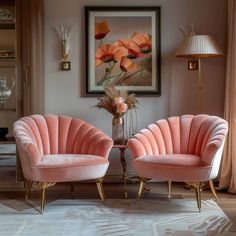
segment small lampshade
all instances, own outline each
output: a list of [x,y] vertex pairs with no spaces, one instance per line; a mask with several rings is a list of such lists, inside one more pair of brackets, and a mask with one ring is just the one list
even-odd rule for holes
[[223,53],[221,49],[220,49],[215,41],[212,36],[208,35],[193,35],[195,36],[190,36],[185,39],[178,49],[176,53],[176,57],[191,58],[206,58],[223,56]]

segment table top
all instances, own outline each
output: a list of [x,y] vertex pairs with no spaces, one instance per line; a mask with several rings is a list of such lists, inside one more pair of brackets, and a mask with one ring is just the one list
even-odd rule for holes
[[124,149],[128,147],[127,144],[115,144],[114,143],[113,148],[117,148]]

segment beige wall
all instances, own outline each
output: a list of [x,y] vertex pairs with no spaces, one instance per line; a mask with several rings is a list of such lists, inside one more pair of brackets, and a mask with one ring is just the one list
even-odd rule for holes
[[[222,49],[226,52],[227,0],[134,0],[136,1],[119,0],[45,0],[45,113],[65,114],[79,117],[86,120],[110,135],[111,133],[111,115],[105,111],[92,108],[96,103],[96,98],[87,98],[81,97],[82,84],[85,79],[85,62],[84,57],[85,49],[84,6],[94,5],[133,6],[137,5],[142,6],[161,6],[161,70],[162,92],[161,97],[139,98],[140,103],[140,107],[138,111],[138,128],[146,127],[146,125],[159,119],[174,115],[188,114],[197,112],[197,72],[187,71],[187,60],[174,57],[176,49],[183,39],[178,27],[194,24],[199,33],[213,35]],[[223,111],[225,80],[225,58],[218,59],[207,59],[203,60],[202,66],[204,81],[204,113],[212,114],[222,116]],[[59,25],[60,21],[64,24],[73,24],[73,34],[71,42],[71,51],[70,58],[72,65],[72,69],[68,72],[60,71],[59,66],[61,55],[60,45],[54,27]],[[117,153],[112,152],[110,159],[111,163],[109,170],[110,173],[117,173],[121,171],[119,160],[115,157]],[[132,171],[131,165],[129,160],[128,170]]]

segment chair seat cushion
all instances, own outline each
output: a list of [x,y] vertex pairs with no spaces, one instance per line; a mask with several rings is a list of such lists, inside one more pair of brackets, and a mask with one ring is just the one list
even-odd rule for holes
[[162,180],[185,181],[206,181],[208,178],[212,167],[203,162],[201,157],[196,155],[182,154],[169,154],[167,155],[154,155],[139,157],[135,159],[133,163],[135,169],[137,173],[140,177],[149,178],[153,178]]
[[108,162],[106,158],[94,155],[80,154],[56,154],[54,155],[44,155],[42,158],[42,162],[37,165],[38,168],[50,168],[54,167],[57,168],[61,168],[75,166],[81,166],[96,165],[109,163]]
[[100,178],[104,176],[107,170],[109,163],[106,158],[94,155],[78,154],[57,154],[53,155],[44,155],[41,162],[33,168],[34,170],[33,177],[32,181],[47,182],[57,182],[76,181],[94,179]]

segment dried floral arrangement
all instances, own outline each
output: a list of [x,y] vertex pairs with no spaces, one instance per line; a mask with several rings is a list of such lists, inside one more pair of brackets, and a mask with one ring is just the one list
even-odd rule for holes
[[104,86],[104,90],[105,94],[100,98],[98,98],[98,102],[96,106],[95,107],[104,109],[111,113],[114,117],[122,117],[128,110],[133,109],[137,107],[138,103],[137,99],[135,98],[135,94],[130,94],[129,95],[127,91],[121,91],[116,89],[113,83]]

